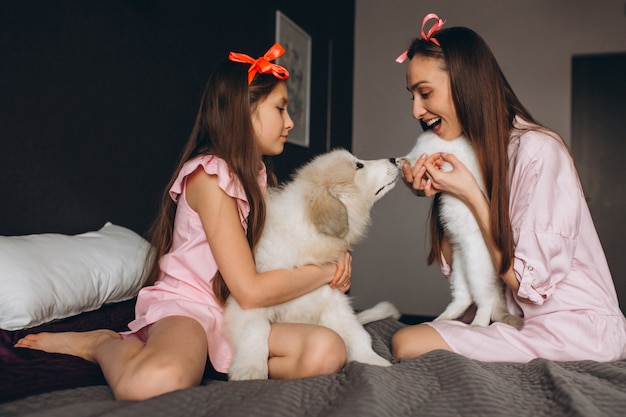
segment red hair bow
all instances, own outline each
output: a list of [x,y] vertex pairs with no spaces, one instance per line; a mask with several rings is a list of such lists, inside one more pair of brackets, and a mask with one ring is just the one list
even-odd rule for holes
[[269,73],[282,80],[286,79],[290,76],[288,70],[280,65],[269,62],[283,55],[285,51],[283,47],[280,44],[276,43],[261,57],[255,59],[245,54],[233,52],[229,52],[229,60],[236,62],[247,63],[251,64],[248,73],[248,84],[250,84],[257,73],[265,74]]
[[[445,23],[445,21],[439,18],[437,14],[431,13],[424,17],[422,24],[421,31],[421,38],[426,41],[430,41],[437,45],[437,46],[441,46],[437,40],[432,36],[440,31]],[[405,50],[395,61],[402,64],[407,58],[408,50]],[[436,19],[436,22],[430,29],[427,33],[424,32],[425,24],[433,19]]]

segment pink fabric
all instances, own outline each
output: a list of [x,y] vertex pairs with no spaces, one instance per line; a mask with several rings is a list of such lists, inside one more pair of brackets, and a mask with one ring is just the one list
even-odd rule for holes
[[[223,333],[223,309],[218,302],[212,289],[212,280],[217,271],[217,265],[209,245],[198,214],[189,207],[185,198],[186,177],[200,167],[208,174],[217,176],[219,186],[230,196],[236,199],[243,233],[247,230],[247,219],[250,209],[245,192],[238,178],[232,173],[224,160],[211,155],[205,155],[186,162],[170,191],[170,195],[177,203],[172,250],[160,260],[161,275],[158,281],[152,286],[144,288],[139,293],[136,308],[136,319],[129,324],[130,332],[122,333],[124,337],[135,336],[145,341],[148,326],[165,317],[179,315],[194,318],[203,326],[207,334],[208,344],[208,354],[213,367],[219,372],[226,373],[232,357],[232,351]],[[266,186],[265,167],[259,174],[259,183],[264,190]]]
[[[471,358],[486,361],[503,361],[526,362],[538,357],[559,361],[584,360],[610,361],[626,358],[626,320],[619,307],[613,281],[570,154],[562,142],[545,131],[517,130],[512,136],[509,147],[510,215],[516,243],[514,269],[520,283],[519,296],[530,299],[532,303],[518,303],[507,288],[507,303],[510,311],[525,316],[525,327],[520,331],[501,323],[494,323],[485,328],[471,327],[459,321],[441,321],[428,324],[438,331],[454,351]],[[516,121],[517,126],[523,128],[528,126],[519,117]]]

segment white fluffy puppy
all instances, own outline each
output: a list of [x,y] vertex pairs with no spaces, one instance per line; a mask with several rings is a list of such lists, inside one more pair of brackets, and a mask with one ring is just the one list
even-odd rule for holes
[[[340,252],[349,249],[363,237],[370,222],[370,211],[374,203],[393,188],[399,176],[399,170],[389,159],[361,161],[346,150],[335,150],[319,156],[299,169],[290,182],[282,187],[269,189],[266,196],[267,212],[264,230],[255,250],[255,262],[259,272],[276,269],[290,269],[309,264],[321,264],[336,260]],[[355,315],[347,296],[338,290],[326,285],[312,292],[277,306],[243,310],[232,296],[227,299],[225,314],[225,326],[234,354],[228,374],[230,380],[268,379],[268,340],[271,323],[284,322],[317,324],[332,329],[343,338],[347,349],[347,360],[385,366],[390,363],[376,354],[371,347],[371,338],[361,324],[391,316],[398,318],[400,313],[389,303],[382,303],[360,314],[361,322]]]
[[[509,313],[504,299],[503,284],[497,274],[488,248],[476,220],[468,207],[460,200],[446,193],[441,193],[440,200],[439,217],[452,246],[452,260],[450,280],[452,300],[445,310],[436,320],[447,320],[460,318],[473,302],[477,305],[476,315],[471,324],[478,326],[488,326],[491,320],[507,323],[519,329],[523,328],[523,319]],[[461,136],[451,141],[441,139],[438,135],[428,129],[418,137],[416,144],[407,156],[395,159],[399,165],[406,159],[413,166],[421,154],[431,155],[438,152],[454,154],[468,169],[474,176],[481,190],[485,193],[485,188],[480,166],[472,146],[465,136]],[[445,163],[441,169],[447,172],[452,170],[452,165]]]

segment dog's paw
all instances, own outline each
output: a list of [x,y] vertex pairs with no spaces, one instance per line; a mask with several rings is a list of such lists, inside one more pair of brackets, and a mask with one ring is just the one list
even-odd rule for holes
[[267,366],[242,366],[232,365],[228,371],[228,379],[232,381],[255,380],[259,380],[268,379],[268,370]]

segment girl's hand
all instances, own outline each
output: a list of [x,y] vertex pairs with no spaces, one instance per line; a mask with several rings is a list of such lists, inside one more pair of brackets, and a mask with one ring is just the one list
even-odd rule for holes
[[349,251],[344,251],[336,261],[336,270],[334,275],[330,283],[331,288],[335,288],[345,293],[349,290],[351,282],[351,277],[352,265],[351,267],[352,257]]
[[413,168],[411,168],[408,162],[405,162],[402,167],[402,171],[404,176],[404,180],[407,186],[409,186],[417,196],[424,196],[431,197],[440,191],[433,187],[432,181],[428,178],[426,167],[424,165],[428,158],[424,152],[417,160]]

